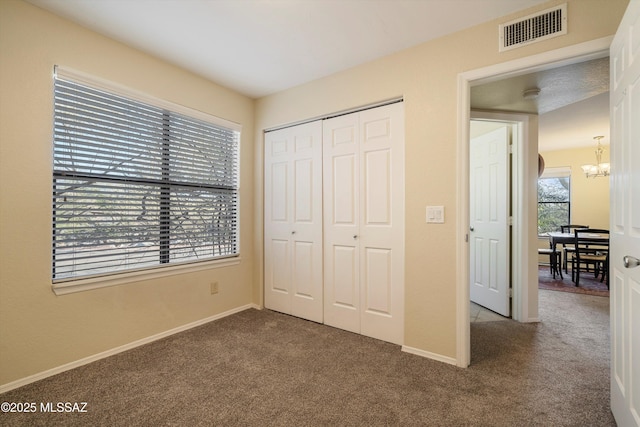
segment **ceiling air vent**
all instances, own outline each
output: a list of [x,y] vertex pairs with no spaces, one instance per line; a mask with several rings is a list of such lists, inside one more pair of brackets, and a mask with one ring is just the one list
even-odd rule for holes
[[503,24],[499,26],[499,38],[500,42],[499,49],[500,52],[520,47],[532,43],[541,41],[562,35],[567,33],[567,3],[540,12],[520,19]]

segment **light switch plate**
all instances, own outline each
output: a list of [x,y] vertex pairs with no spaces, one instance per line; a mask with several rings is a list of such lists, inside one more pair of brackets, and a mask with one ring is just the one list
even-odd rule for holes
[[444,210],[444,206],[426,206],[426,223],[445,223]]

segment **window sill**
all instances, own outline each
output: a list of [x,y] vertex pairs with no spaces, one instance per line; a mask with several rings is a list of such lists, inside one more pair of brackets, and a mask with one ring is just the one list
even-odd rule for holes
[[112,275],[79,279],[56,283],[52,283],[52,290],[57,296],[101,288],[166,277],[181,274],[200,271],[215,268],[220,268],[232,266],[240,264],[241,258],[238,256],[236,257],[170,266],[116,274]]

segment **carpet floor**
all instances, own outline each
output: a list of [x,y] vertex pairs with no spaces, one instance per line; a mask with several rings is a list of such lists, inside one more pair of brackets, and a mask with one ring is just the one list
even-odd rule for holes
[[270,311],[248,310],[2,394],[2,402],[87,402],[86,413],[0,413],[0,426],[198,426],[521,426],[615,426],[609,407],[609,362],[608,299],[593,296],[541,290],[540,294],[541,324],[522,324],[509,320],[471,324],[472,364],[467,370],[400,351],[399,346]]

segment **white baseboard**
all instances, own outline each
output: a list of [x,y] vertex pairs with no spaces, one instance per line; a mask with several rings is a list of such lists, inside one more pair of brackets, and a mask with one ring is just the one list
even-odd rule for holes
[[411,347],[406,346],[402,345],[402,351],[405,352],[423,357],[434,360],[457,366],[457,362],[455,358],[449,357],[434,353],[419,349]]
[[37,381],[90,363],[158,340],[177,333],[185,331],[248,309],[261,309],[261,307],[255,304],[247,304],[210,317],[206,318],[159,333],[103,352],[38,373],[6,384],[0,385],[0,394]]

